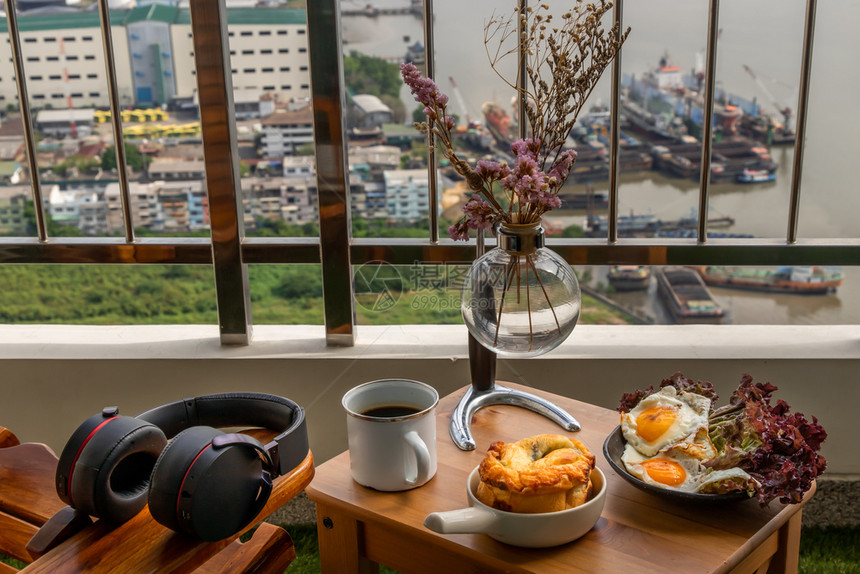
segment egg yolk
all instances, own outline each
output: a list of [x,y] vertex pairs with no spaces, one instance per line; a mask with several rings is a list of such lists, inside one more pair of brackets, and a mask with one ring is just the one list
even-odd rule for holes
[[661,436],[671,427],[675,420],[677,414],[675,409],[671,407],[662,405],[655,405],[644,410],[636,417],[636,431],[638,435],[648,442],[653,442]]
[[684,483],[686,477],[686,473],[683,467],[675,461],[663,458],[644,460],[641,464],[650,478],[659,483],[669,486],[678,486]]

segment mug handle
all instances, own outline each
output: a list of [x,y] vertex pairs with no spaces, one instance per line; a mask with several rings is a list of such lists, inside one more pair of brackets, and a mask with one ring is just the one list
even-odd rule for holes
[[405,434],[404,439],[412,448],[415,454],[417,465],[417,474],[415,478],[411,479],[408,477],[405,478],[405,482],[410,485],[420,485],[427,481],[430,477],[430,454],[426,445],[416,431],[411,431]]

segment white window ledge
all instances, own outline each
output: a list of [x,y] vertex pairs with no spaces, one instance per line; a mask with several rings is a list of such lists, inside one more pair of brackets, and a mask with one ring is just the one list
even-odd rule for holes
[[[252,345],[235,347],[221,346],[216,325],[125,326],[24,325],[0,325],[0,359],[286,359],[290,358],[399,359],[467,359],[466,328],[460,325],[359,326],[354,347],[326,347],[323,326],[255,326]],[[860,359],[860,326],[850,325],[807,326],[705,325],[683,326],[617,326],[581,325],[559,348],[537,359]]]

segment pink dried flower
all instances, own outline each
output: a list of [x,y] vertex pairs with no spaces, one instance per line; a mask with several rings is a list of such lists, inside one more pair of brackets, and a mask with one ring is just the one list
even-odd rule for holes
[[502,183],[502,187],[517,194],[518,200],[522,203],[528,203],[537,200],[540,192],[548,187],[546,180],[546,175],[538,167],[536,159],[527,152],[518,156],[516,166],[509,176]]
[[554,209],[560,208],[562,203],[557,194],[547,191],[543,191],[538,194],[538,197],[536,202],[542,212],[548,211]]
[[525,138],[527,139],[521,139],[516,141],[511,144],[511,149],[517,157],[524,156],[529,156],[536,159],[541,147],[541,143],[539,139]]
[[505,178],[512,172],[506,163],[500,163],[493,161],[483,160],[479,160],[476,165],[475,172],[484,179],[489,182],[497,181]]
[[471,229],[490,229],[495,219],[495,211],[491,205],[482,199],[479,195],[475,194],[463,207],[463,212],[466,216],[466,224]]
[[[494,221],[537,223],[543,213],[562,206],[558,193],[570,173],[577,153],[563,147],[581,109],[605,68],[616,55],[629,32],[629,28],[622,33],[617,24],[607,31],[602,24],[602,16],[612,7],[612,2],[589,3],[563,15],[557,27],[549,26],[548,3],[516,10],[510,19],[494,18],[484,28],[484,42],[488,48],[498,40],[498,47],[487,51],[490,67],[512,87],[518,82],[509,80],[499,67],[501,61],[512,55],[524,54],[531,87],[516,89],[520,102],[524,102],[531,138],[523,138],[510,145],[515,158],[510,165],[493,161],[479,161],[472,168],[454,149],[454,119],[447,114],[448,99],[432,79],[424,77],[415,65],[406,62],[400,66],[401,74],[416,101],[422,105],[428,121],[415,123],[416,128],[427,133],[429,145],[443,153],[474,195],[465,203],[463,218],[447,230],[452,238],[466,240],[470,230],[491,227]],[[517,33],[508,33],[522,25],[524,29]],[[504,192],[497,197],[499,185]]]
[[548,176],[556,178],[559,187],[565,182],[569,174],[571,168],[577,156],[577,152],[574,150],[565,150],[557,158],[554,166],[550,170]]
[[454,225],[449,226],[448,231],[450,237],[454,240],[469,240],[469,232],[466,221],[462,219]]
[[411,63],[402,63],[400,67],[401,74],[405,82],[409,87],[413,96],[417,102],[424,104],[427,108],[444,107],[448,101],[448,96],[441,92],[441,91],[432,79],[422,76],[420,70]]

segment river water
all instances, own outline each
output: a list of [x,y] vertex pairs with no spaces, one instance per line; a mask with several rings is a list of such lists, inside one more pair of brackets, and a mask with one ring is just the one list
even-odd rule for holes
[[[860,38],[853,26],[860,20],[860,4],[854,0],[831,0],[818,6],[804,165],[802,173],[799,236],[803,238],[860,237],[860,195],[856,187],[856,165],[860,150],[860,119],[855,100],[860,87],[860,68],[852,56],[860,51]],[[779,105],[796,109],[806,0],[723,0],[720,4],[720,46],[717,59],[717,86],[747,99],[755,98],[763,109],[774,113]],[[513,9],[514,1],[484,0],[434,0],[436,39],[436,76],[440,87],[450,95],[454,113],[480,120],[481,105],[488,100],[508,104],[513,93],[491,70],[484,51],[483,24],[494,12],[501,16]],[[633,29],[623,51],[622,73],[640,75],[654,68],[663,54],[684,70],[692,70],[707,41],[708,1],[624,0],[624,23]],[[711,292],[727,312],[727,322],[749,324],[859,324],[860,316],[860,267],[845,267],[845,283],[836,294],[810,297],[752,293],[715,288]],[[710,207],[713,215],[731,215],[736,224],[725,231],[780,238],[786,236],[794,147],[773,147],[772,156],[779,165],[776,182],[751,185],[720,184],[710,186]],[[646,176],[623,177],[619,189],[620,212],[652,213],[665,220],[689,215],[698,203],[698,182],[668,178],[653,171]],[[423,40],[422,21],[413,15],[372,18],[350,17],[343,19],[344,48],[386,58],[402,58],[408,45]],[[654,292],[653,280],[649,293],[619,293],[615,297],[663,322],[669,321]],[[409,6],[409,0],[343,0],[344,8],[364,7],[368,2],[380,7]],[[589,100],[589,105],[606,103],[609,97],[608,71]],[[582,215],[557,212],[550,218],[580,224]],[[410,112],[415,106],[405,89],[402,96]],[[605,276],[605,269],[594,268],[595,282]],[[552,0],[550,6],[569,7],[571,3]],[[505,73],[513,74],[515,62],[511,61]],[[744,70],[744,64],[754,71],[757,80]],[[456,94],[451,79],[458,85],[460,97]]]

